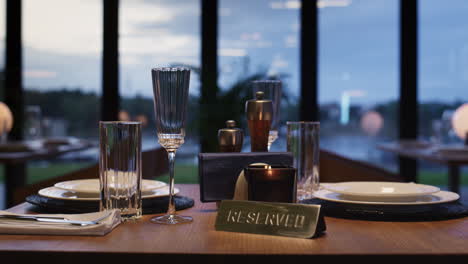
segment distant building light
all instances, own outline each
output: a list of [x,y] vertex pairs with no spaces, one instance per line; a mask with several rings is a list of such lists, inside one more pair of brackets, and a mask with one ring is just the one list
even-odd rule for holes
[[341,98],[341,102],[340,109],[341,107],[340,123],[341,125],[345,125],[349,123],[350,102],[350,97],[347,93],[343,93]]
[[452,117],[452,126],[456,134],[460,139],[465,140],[466,140],[466,136],[468,132],[468,103],[466,103],[457,108]]
[[118,117],[119,121],[130,121],[130,116],[128,112],[124,110],[120,110],[118,114]]
[[366,96],[366,92],[363,90],[347,90],[342,93],[341,99],[340,110],[341,114],[340,119],[340,124],[345,125],[349,123],[350,109],[350,101],[351,97],[362,97]]
[[362,116],[360,124],[362,129],[367,135],[374,136],[378,134],[378,133],[382,128],[384,124],[384,120],[381,114],[375,111],[368,111]]

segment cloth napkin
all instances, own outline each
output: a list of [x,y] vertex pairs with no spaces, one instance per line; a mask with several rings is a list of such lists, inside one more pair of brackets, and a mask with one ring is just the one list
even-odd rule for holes
[[[51,235],[72,235],[95,236],[104,236],[121,223],[120,210],[113,210],[111,211],[105,211],[93,213],[77,214],[55,214],[33,215],[36,216],[41,216],[45,217],[56,216],[66,218],[70,220],[87,221],[93,221],[110,213],[109,216],[99,222],[99,224],[93,225],[81,226],[64,223],[56,223],[22,220],[4,218],[0,218],[0,234],[18,234]],[[0,214],[20,215],[22,214],[16,214],[9,212],[0,210]]]

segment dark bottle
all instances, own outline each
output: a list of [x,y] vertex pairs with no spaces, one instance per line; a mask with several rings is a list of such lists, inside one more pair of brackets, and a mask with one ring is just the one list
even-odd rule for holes
[[251,152],[268,152],[268,141],[269,133],[271,126],[273,112],[273,108],[272,101],[264,99],[264,94],[261,90],[255,93],[256,99],[248,100],[246,103],[246,112],[251,142]]
[[232,120],[228,120],[226,123],[226,128],[218,130],[218,134],[219,152],[241,152],[243,144],[243,130],[235,127],[236,126],[236,122]]

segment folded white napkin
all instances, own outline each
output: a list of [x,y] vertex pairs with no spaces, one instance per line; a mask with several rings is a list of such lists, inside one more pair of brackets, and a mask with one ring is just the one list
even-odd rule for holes
[[[93,221],[107,215],[110,215],[97,223],[99,224],[82,226],[63,223],[55,223],[13,219],[0,217],[0,234],[25,234],[48,235],[72,235],[95,236],[102,236],[107,234],[120,224],[121,221],[120,210],[113,210],[111,211],[106,211],[93,213],[77,214],[45,214],[33,215],[40,217],[49,217],[54,216],[59,217],[63,217],[70,220],[79,221]],[[0,210],[0,214],[17,215],[22,215],[9,212]]]
[[[236,182],[235,189],[234,193],[233,200],[237,200],[242,201],[248,200],[248,183],[244,175],[244,170],[242,170],[238,177],[237,181]],[[253,164],[249,164],[252,165],[269,165],[265,163],[255,163]]]
[[244,171],[242,170],[238,177],[237,181],[236,182],[235,189],[234,193],[233,200],[237,200],[242,201],[248,200],[248,184],[246,179],[244,175]]

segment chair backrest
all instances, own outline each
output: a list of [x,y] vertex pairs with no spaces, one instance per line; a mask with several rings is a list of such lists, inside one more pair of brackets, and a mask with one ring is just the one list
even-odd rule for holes
[[[24,202],[25,198],[30,195],[36,193],[41,189],[52,186],[59,182],[73,180],[97,178],[99,177],[99,164],[96,163],[88,167],[49,179],[37,183],[24,186],[19,188],[14,191],[13,200],[14,198],[14,204]],[[147,179],[152,179],[168,172],[167,154],[163,148],[157,148],[142,152],[142,178]]]
[[403,178],[397,174],[375,166],[371,164],[364,162],[350,159],[329,151],[321,150],[320,153],[320,182],[330,182],[353,181],[393,181],[391,182],[403,181]]
[[152,179],[160,176],[168,172],[168,159],[166,151],[164,148],[158,148],[150,150],[146,151],[143,151],[142,156],[142,179]]

